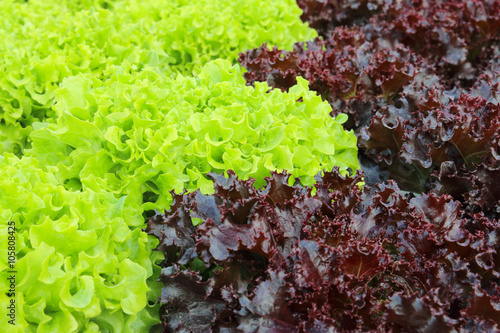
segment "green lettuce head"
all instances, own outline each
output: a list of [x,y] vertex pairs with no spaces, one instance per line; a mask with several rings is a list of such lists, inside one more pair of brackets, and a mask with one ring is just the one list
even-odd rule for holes
[[47,165],[58,166],[57,179],[69,189],[90,189],[97,191],[105,190],[119,197],[126,195],[128,199],[147,210],[167,208],[171,202],[171,189],[180,192],[185,188],[190,191],[200,188],[205,194],[213,190],[212,182],[205,176],[209,171],[223,172],[232,168],[242,179],[255,178],[259,187],[272,170],[287,170],[307,185],[311,185],[317,172],[339,166],[342,171],[359,169],[355,134],[343,130],[342,125],[347,116],[341,115],[334,119],[329,116],[331,107],[313,92],[309,91],[307,82],[299,77],[297,85],[287,93],[270,89],[266,83],[257,83],[255,88],[246,85],[239,68],[226,61],[218,60],[205,65],[197,77],[165,78],[151,69],[136,73],[119,66],[110,80],[102,81],[88,75],[81,75],[66,79],[56,94],[57,123],[36,123],[31,138],[34,146],[26,153]]

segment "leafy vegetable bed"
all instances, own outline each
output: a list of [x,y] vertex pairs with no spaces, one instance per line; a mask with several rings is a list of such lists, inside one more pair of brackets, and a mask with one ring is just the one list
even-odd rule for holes
[[[415,0],[256,0],[148,1],[126,0],[5,0],[0,3],[0,240],[0,298],[3,310],[15,303],[11,316],[2,312],[2,332],[495,332],[500,330],[500,192],[497,185],[500,177],[500,0],[435,1]],[[16,259],[8,256],[14,238]],[[9,279],[15,267],[15,283]]]
[[[500,195],[496,181],[499,176],[500,102],[500,1],[332,1],[298,0],[304,12],[301,18],[318,31],[320,38],[295,44],[292,52],[267,45],[242,53],[238,61],[248,70],[244,75],[250,85],[263,81],[286,92],[302,77],[308,79],[310,88],[331,104],[333,116],[343,112],[350,115],[345,127],[354,130],[357,136],[366,187],[361,190],[355,185],[362,177],[346,178],[334,172],[319,178],[312,196],[310,188],[288,187],[285,175],[273,175],[264,191],[254,192],[248,183],[216,176],[216,194],[211,198],[193,194],[181,196],[170,211],[150,219],[148,231],[162,240],[158,249],[167,254],[163,273],[166,328],[182,330],[194,324],[201,330],[212,326],[219,330],[225,329],[317,332],[344,331],[403,331],[408,332],[497,331],[500,320],[500,293],[498,264]],[[191,218],[202,218],[205,222],[195,230],[190,225]]]

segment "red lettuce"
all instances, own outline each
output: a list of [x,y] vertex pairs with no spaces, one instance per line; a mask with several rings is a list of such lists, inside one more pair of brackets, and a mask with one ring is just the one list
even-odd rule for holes
[[[497,220],[465,210],[462,204],[448,195],[404,195],[393,181],[361,189],[356,185],[362,180],[362,172],[350,177],[343,177],[335,170],[318,178],[314,188],[290,185],[288,174],[272,173],[265,188],[256,190],[252,180],[242,182],[231,172],[225,177],[213,173],[209,175],[214,182],[215,192],[211,197],[196,193],[177,195],[170,210],[150,218],[146,231],[160,239],[158,250],[165,253],[161,280],[165,283],[161,297],[164,332],[244,331],[249,332],[272,331],[280,332],[383,331],[402,332],[496,331],[500,322],[499,292],[500,264],[497,254],[500,249],[500,226]],[[205,221],[197,227],[193,226],[193,217]]]
[[298,4],[303,10],[302,20],[306,21],[324,37],[328,38],[331,32],[341,26],[359,26],[369,35],[371,40],[382,39],[392,44],[401,43],[415,51],[433,59],[439,64],[459,65],[478,56],[483,48],[488,46],[497,38],[500,27],[500,0],[489,0],[483,1],[477,0],[457,1],[443,0],[435,1],[413,0],[364,0],[360,1],[348,0],[297,0]]

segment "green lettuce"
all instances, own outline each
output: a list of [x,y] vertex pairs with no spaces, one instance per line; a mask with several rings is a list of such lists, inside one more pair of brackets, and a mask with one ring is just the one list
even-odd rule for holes
[[[88,189],[74,192],[60,185],[54,173],[55,168],[44,169],[34,158],[18,158],[10,153],[0,157],[0,236],[2,244],[7,244],[7,223],[14,221],[17,229],[16,236],[17,262],[16,268],[16,326],[5,324],[6,319],[2,318],[2,332],[141,332],[158,322],[157,308],[149,309],[148,300],[156,303],[155,293],[148,293],[156,275],[151,261],[159,256],[152,252],[156,242],[136,227],[144,223],[139,207],[130,204],[127,197],[116,198],[112,193]],[[0,248],[0,297],[2,304],[8,304],[7,289],[8,274],[6,246]]]
[[173,76],[182,73],[192,75],[209,61],[220,58],[234,61],[240,52],[260,45],[266,41],[289,49],[295,41],[311,39],[316,33],[299,20],[300,10],[293,0],[259,0],[251,1],[215,0],[187,1],[183,0],[153,1],[122,0],[111,1],[87,0],[35,0],[25,1],[2,0],[0,22],[0,103],[0,131],[9,131],[12,135],[0,137],[0,152],[12,152],[20,156],[29,143],[27,137],[34,121],[53,121],[54,114],[52,110],[55,91],[64,79],[81,73],[89,74],[100,79],[105,79],[114,74],[114,68],[118,65],[137,72],[150,67],[162,75]]
[[56,94],[57,123],[35,123],[31,137],[33,147],[25,153],[39,160],[45,165],[58,166],[57,179],[69,189],[107,190],[119,197],[124,195],[145,210],[168,208],[171,201],[170,191],[194,190],[199,188],[206,194],[213,190],[212,182],[204,176],[210,171],[223,172],[232,168],[241,179],[255,178],[257,187],[264,184],[264,178],[274,170],[287,170],[307,185],[314,183],[314,175],[338,165],[342,171],[358,169],[356,138],[352,132],[344,131],[341,124],[347,119],[343,114],[336,119],[330,118],[331,107],[313,92],[309,91],[307,82],[299,77],[298,84],[287,93],[270,89],[266,83],[258,83],[255,88],[247,86],[240,72],[240,67],[227,61],[218,60],[205,65],[197,77],[179,76],[175,79],[165,78],[151,69],[136,73],[119,66],[110,80],[102,81],[88,75],[80,75],[65,79]]

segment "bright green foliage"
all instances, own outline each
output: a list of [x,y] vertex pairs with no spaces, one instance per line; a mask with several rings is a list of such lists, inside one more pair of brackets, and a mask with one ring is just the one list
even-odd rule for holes
[[20,155],[28,144],[26,140],[34,121],[51,121],[54,115],[51,110],[55,90],[64,78],[83,73],[91,74],[95,77],[105,79],[114,73],[114,65],[121,65],[135,71],[149,67],[164,75],[173,76],[177,73],[192,74],[208,61],[219,58],[234,60],[240,51],[259,46],[264,42],[283,47],[291,47],[295,41],[310,39],[316,33],[299,20],[300,10],[293,0],[238,0],[167,0],[117,0],[113,1],[95,0],[35,0],[25,1],[1,0],[0,6],[0,153],[6,151]]
[[[116,199],[112,193],[87,189],[77,192],[69,191],[59,184],[51,169],[45,172],[35,159],[24,157],[20,160],[10,153],[0,157],[0,244],[7,244],[7,223],[13,220],[16,224],[16,249],[18,260],[16,264],[16,326],[7,324],[5,314],[1,320],[2,332],[146,332],[148,328],[158,321],[157,308],[147,306],[149,286],[155,286],[151,281],[154,269],[151,261],[159,256],[151,251],[156,243],[137,227],[144,223],[139,208],[131,204],[127,198]],[[0,248],[0,302],[3,308],[10,301],[6,295],[8,271],[6,245]],[[150,300],[156,301],[150,292]]]
[[197,77],[180,76],[175,79],[165,78],[150,70],[132,74],[120,66],[111,80],[104,82],[83,74],[64,80],[61,89],[57,91],[57,124],[37,123],[32,134],[33,148],[26,155],[37,157],[44,165],[57,165],[59,181],[74,189],[89,188],[96,191],[105,189],[119,196],[126,195],[137,204],[150,201],[143,209],[166,208],[171,202],[170,191],[194,190],[200,187],[203,192],[213,191],[213,184],[204,176],[211,171],[223,172],[231,168],[243,179],[256,178],[259,186],[272,170],[287,170],[307,185],[313,184],[316,173],[337,165],[343,170],[360,168],[357,158],[356,138],[353,133],[344,131],[341,124],[347,118],[343,114],[335,120],[329,116],[330,106],[314,93],[309,91],[306,80],[299,79],[298,84],[287,93],[276,90],[270,91],[266,83],[258,83],[255,89],[246,85],[238,66],[233,66],[227,61],[217,60],[206,65]]

